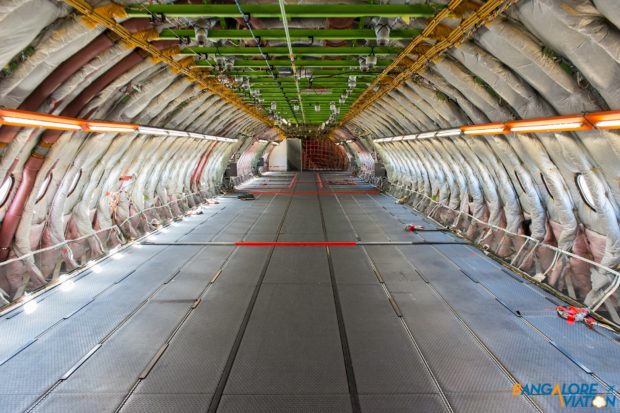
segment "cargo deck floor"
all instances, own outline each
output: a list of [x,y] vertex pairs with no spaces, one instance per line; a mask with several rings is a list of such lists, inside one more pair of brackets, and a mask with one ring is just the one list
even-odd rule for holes
[[[242,201],[231,195],[222,197],[219,204],[204,207],[204,214],[189,217],[147,238],[145,245],[126,248],[119,257],[101,262],[101,273],[85,271],[70,292],[53,289],[41,296],[37,311],[29,316],[17,310],[0,318],[0,412],[377,412],[562,412],[557,396],[512,396],[513,383],[597,383],[601,389],[620,384],[620,344],[616,336],[579,325],[568,325],[554,314],[558,299],[528,283],[450,233],[439,231],[403,232],[404,223],[417,223],[436,230],[430,221],[363,182],[341,173],[274,173],[249,181],[240,189],[255,192],[256,200]],[[327,242],[368,241],[368,245],[237,246],[226,243],[241,241],[274,242]],[[602,411],[589,407],[577,411]]]

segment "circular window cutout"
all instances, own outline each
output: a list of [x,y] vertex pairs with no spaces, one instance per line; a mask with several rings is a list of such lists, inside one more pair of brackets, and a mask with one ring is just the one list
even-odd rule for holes
[[0,187],[0,207],[4,206],[8,199],[15,181],[15,179],[13,175],[9,175],[5,180]]
[[52,176],[51,172],[45,179],[41,185],[37,194],[36,197],[35,203],[38,202],[44,197],[51,182]]
[[67,196],[70,196],[75,190],[79,182],[82,175],[82,170],[80,169],[76,175],[74,177],[72,182],[71,183]]
[[582,173],[578,173],[575,177],[575,181],[581,196],[583,200],[592,210],[596,211],[595,205],[594,198],[590,189],[587,185],[585,178]]

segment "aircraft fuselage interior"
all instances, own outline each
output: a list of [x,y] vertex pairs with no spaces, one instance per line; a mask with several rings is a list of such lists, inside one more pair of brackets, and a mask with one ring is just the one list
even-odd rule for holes
[[620,0],[0,0],[0,413],[475,413],[620,412]]

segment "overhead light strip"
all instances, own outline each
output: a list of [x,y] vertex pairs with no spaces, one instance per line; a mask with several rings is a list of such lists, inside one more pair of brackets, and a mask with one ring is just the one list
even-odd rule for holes
[[39,120],[35,119],[19,118],[8,116],[4,116],[1,123],[15,126],[19,126],[39,128],[46,128],[60,130],[80,130],[83,128],[79,125],[68,123],[49,121]]
[[128,123],[103,121],[92,121],[83,119],[66,117],[29,111],[6,109],[0,109],[0,124],[9,126],[26,127],[67,131],[81,131],[89,133],[116,133],[120,134],[131,133],[137,133],[145,135],[181,137],[187,137],[225,142],[236,142],[237,139],[223,137],[219,137],[191,132],[159,128]]
[[576,122],[574,123],[563,123],[547,125],[516,126],[510,128],[510,132],[527,132],[550,131],[560,131],[575,130],[581,128],[584,124],[581,122]]
[[596,127],[599,128],[616,128],[614,127],[620,128],[620,120],[610,120],[608,121],[602,121],[595,124]]
[[463,129],[462,132],[467,135],[474,135],[497,134],[502,134],[506,132],[506,128],[503,126],[500,126],[496,127],[476,127],[469,129]]
[[620,129],[620,110],[612,111],[589,113],[581,115],[572,115],[518,120],[501,123],[494,123],[471,125],[467,125],[456,128],[424,132],[418,134],[377,139],[373,142],[380,143],[402,140],[422,139],[436,137],[453,137],[463,135],[493,135],[517,133],[571,132],[589,130],[607,130]]

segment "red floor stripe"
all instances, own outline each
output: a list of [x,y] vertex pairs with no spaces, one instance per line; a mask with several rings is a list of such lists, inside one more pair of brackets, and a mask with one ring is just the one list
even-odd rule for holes
[[319,173],[316,173],[316,179],[317,179],[319,184],[319,188],[322,189],[324,188],[324,183],[323,185],[322,179]]
[[298,175],[297,173],[291,181],[288,187],[289,189],[293,187],[295,185],[298,178],[299,174]]
[[357,246],[357,242],[235,242],[235,246]]

